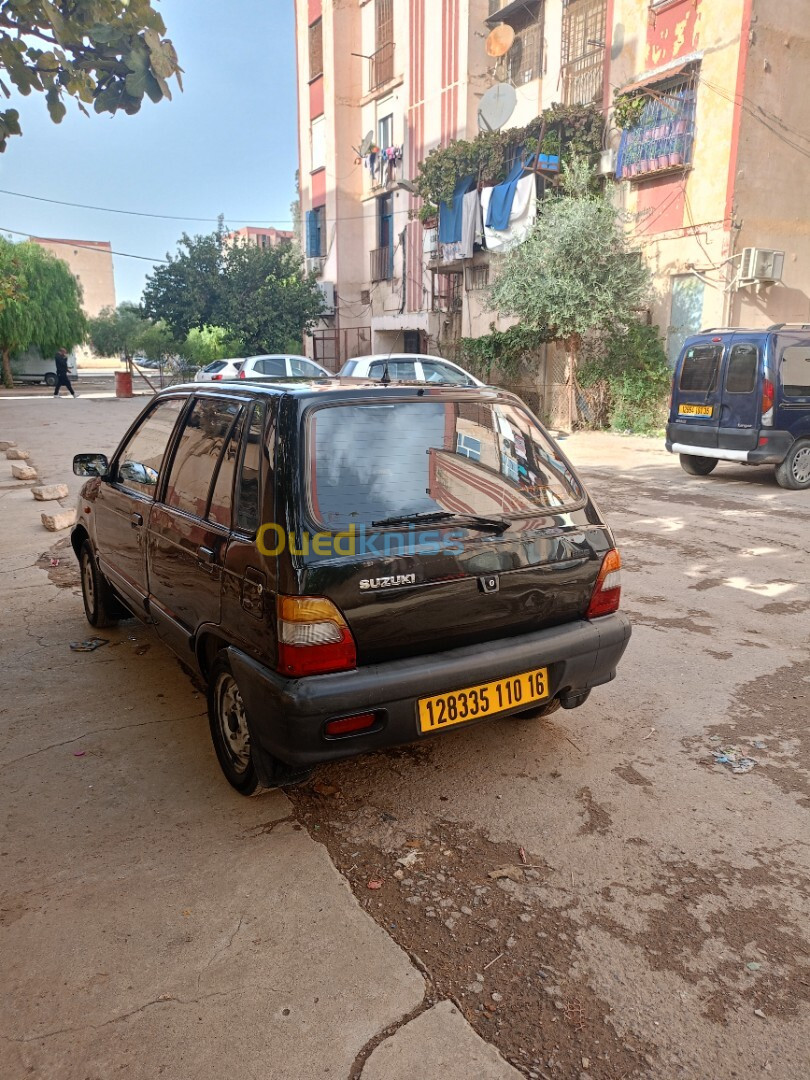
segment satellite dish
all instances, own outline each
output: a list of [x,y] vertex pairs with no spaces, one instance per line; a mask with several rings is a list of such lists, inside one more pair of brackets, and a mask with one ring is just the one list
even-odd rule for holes
[[374,134],[373,130],[370,130],[363,139],[359,148],[359,157],[366,157],[374,144]]
[[506,82],[493,85],[483,96],[479,104],[477,112],[478,126],[480,131],[496,131],[501,129],[511,116],[517,104],[517,95],[514,87]]
[[492,30],[486,38],[485,47],[487,55],[491,57],[496,58],[503,56],[509,51],[515,39],[515,32],[512,26],[506,23],[501,23]]

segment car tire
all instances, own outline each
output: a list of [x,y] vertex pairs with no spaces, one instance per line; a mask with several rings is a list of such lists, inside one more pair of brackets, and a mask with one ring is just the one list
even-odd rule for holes
[[116,624],[123,615],[121,606],[117,601],[108,583],[99,570],[90,540],[85,540],[81,548],[79,557],[82,595],[86,617],[91,626],[95,628],[103,628]]
[[717,459],[702,456],[681,454],[679,457],[681,468],[688,474],[694,476],[707,476],[712,472],[718,463]]
[[776,480],[781,487],[793,490],[801,490],[810,488],[810,440],[805,439],[794,442],[784,460],[776,468]]
[[251,796],[262,788],[255,765],[246,710],[226,653],[222,651],[216,657],[211,667],[208,683],[208,709],[210,730],[215,752],[221,768],[227,780],[240,794]]
[[558,698],[555,698],[550,701],[545,703],[540,703],[530,708],[528,708],[512,715],[511,719],[516,719],[535,720],[542,719],[554,713],[561,708],[561,704]]
[[57,378],[55,374],[51,373],[47,373],[45,377],[45,382],[47,386],[51,387],[55,387],[57,382]]

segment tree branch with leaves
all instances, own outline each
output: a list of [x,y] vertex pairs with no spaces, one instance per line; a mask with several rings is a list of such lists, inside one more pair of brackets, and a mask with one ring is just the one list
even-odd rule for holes
[[[52,121],[60,123],[67,111],[65,100],[72,98],[86,116],[90,106],[96,113],[124,111],[128,116],[138,112],[145,96],[154,102],[171,98],[170,80],[174,78],[182,90],[182,72],[173,43],[165,36],[166,26],[150,0],[0,0],[0,91],[9,99],[12,87],[25,97],[33,91],[43,93]],[[9,137],[22,135],[18,109],[0,110],[0,152],[5,151]]]

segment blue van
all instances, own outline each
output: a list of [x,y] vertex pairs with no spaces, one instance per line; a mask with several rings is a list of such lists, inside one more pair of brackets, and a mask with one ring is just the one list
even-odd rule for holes
[[810,324],[779,324],[760,330],[729,328],[707,330],[686,340],[675,368],[665,448],[680,455],[680,464],[689,475],[707,476],[721,459],[750,465],[775,464],[777,482],[784,488],[803,489],[810,487]]

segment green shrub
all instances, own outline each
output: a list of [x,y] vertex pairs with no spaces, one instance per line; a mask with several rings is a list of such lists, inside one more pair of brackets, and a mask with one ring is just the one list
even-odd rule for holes
[[578,373],[578,381],[587,394],[599,394],[606,399],[606,409],[609,425],[614,430],[645,434],[663,427],[666,401],[672,377],[661,336],[657,328],[634,322],[624,329],[602,338],[590,341],[584,350]]

